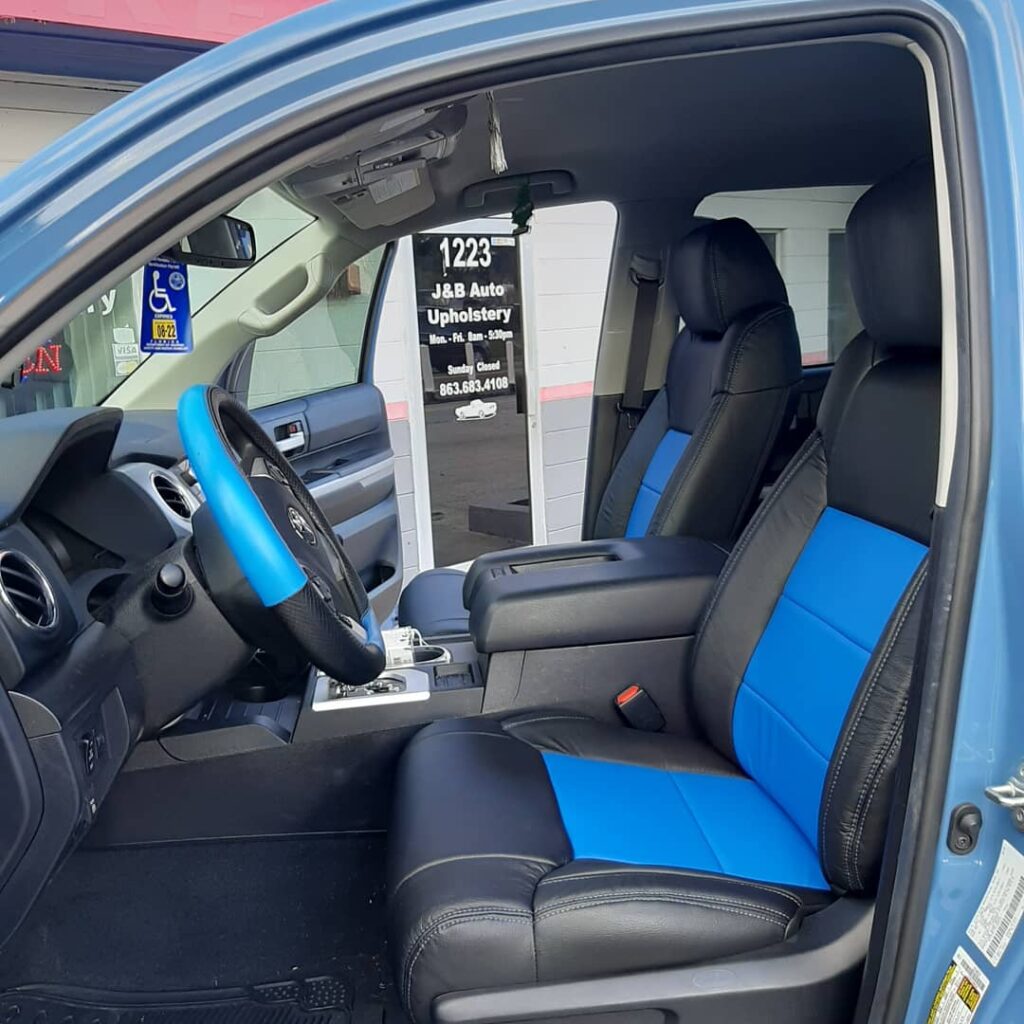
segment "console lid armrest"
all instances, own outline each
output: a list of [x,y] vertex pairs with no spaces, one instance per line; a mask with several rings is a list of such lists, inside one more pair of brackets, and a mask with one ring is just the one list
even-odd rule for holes
[[693,635],[727,554],[720,546],[692,537],[648,537],[636,539],[612,539],[496,552],[477,559],[467,578],[464,593],[470,613],[470,628],[480,652],[531,650]]

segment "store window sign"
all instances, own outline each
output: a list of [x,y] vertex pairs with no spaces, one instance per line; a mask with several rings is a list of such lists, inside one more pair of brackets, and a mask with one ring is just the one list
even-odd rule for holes
[[61,343],[52,341],[38,347],[35,353],[24,361],[21,370],[21,379],[45,377],[52,378],[61,376],[65,373],[64,362],[64,348]]
[[183,263],[167,259],[159,259],[148,263],[144,269],[140,348],[143,353],[187,353],[192,351],[193,344],[187,272],[187,268]]
[[419,335],[424,392],[427,401],[447,402],[509,394],[515,391],[515,352],[521,348],[522,319],[518,245],[515,236],[475,234],[417,234],[413,241]]

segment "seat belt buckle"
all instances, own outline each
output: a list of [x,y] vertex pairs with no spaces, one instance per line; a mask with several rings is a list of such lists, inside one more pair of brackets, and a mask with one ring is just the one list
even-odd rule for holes
[[643,731],[657,732],[663,730],[666,724],[664,717],[655,701],[643,688],[636,685],[630,685],[614,697],[614,703],[617,710],[630,727]]

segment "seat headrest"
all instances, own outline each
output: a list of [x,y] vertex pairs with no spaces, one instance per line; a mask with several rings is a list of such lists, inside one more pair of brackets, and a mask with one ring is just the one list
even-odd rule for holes
[[680,314],[686,326],[698,334],[721,337],[733,321],[746,311],[766,304],[786,304],[788,300],[785,285],[767,246],[755,230],[745,221],[738,218],[728,218],[711,222],[698,227],[672,248],[669,270],[669,279]]
[[894,346],[939,346],[941,342],[941,300],[939,250],[934,175],[931,162],[919,161],[874,186],[858,200],[846,221],[851,287],[860,318],[872,339]]

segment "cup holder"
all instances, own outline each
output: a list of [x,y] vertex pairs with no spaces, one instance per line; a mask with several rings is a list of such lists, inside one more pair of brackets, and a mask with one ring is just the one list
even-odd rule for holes
[[413,647],[412,651],[413,664],[419,666],[437,663],[447,663],[451,656],[449,651],[445,648],[438,645],[425,645]]

